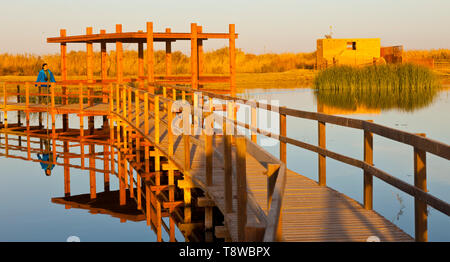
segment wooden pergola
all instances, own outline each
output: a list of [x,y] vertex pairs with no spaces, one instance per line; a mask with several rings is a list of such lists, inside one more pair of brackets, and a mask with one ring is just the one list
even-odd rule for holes
[[[191,22],[191,32],[185,33],[172,32],[170,28],[166,28],[165,32],[154,32],[153,27],[153,22],[146,22],[146,32],[140,30],[136,32],[122,32],[122,24],[116,24],[116,33],[106,33],[106,30],[100,30],[100,34],[93,34],[92,27],[86,27],[86,35],[79,35],[67,36],[65,28],[60,30],[60,36],[47,38],[47,43],[60,43],[61,49],[61,70],[62,82],[75,82],[67,80],[67,43],[86,43],[86,51],[87,77],[86,81],[80,81],[87,83],[108,83],[113,82],[122,83],[134,81],[147,81],[156,85],[159,83],[180,84],[191,84],[193,89],[198,89],[199,85],[208,83],[225,82],[230,82],[230,93],[235,95],[235,79],[236,75],[235,56],[235,39],[239,36],[235,32],[235,24],[229,24],[229,33],[204,33],[201,28],[203,27]],[[209,76],[203,75],[203,64],[204,60],[203,51],[203,41],[210,39],[229,39],[229,58],[230,74],[225,76]],[[191,44],[191,76],[172,75],[171,69],[172,43],[181,40],[190,40]],[[123,43],[138,43],[138,58],[137,79],[124,79],[123,74]],[[166,65],[165,76],[155,76],[154,69],[154,42],[165,42],[165,49],[166,53],[165,58]],[[115,43],[116,47],[116,79],[108,79],[106,63],[107,59],[107,43]],[[93,58],[93,43],[100,43],[101,47],[101,79],[97,80],[94,79]],[[147,76],[144,72],[144,43],[146,43],[147,53]]]

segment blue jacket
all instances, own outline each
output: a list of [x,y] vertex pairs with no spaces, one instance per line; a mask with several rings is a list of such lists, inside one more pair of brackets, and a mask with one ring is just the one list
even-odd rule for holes
[[[40,154],[37,154],[37,155],[39,159],[39,160],[43,161],[48,162],[52,161],[54,159],[50,159],[50,154],[43,154],[41,158]],[[55,165],[51,163],[49,168],[49,164],[40,162],[41,168],[45,170],[48,169],[52,170],[53,169]],[[57,160],[59,156],[57,156],[56,159]]]
[[[55,79],[52,73],[49,69],[47,69],[49,73],[50,79],[45,79],[47,78],[45,73],[43,69],[41,71],[40,69],[36,82],[55,82]],[[40,85],[43,87],[47,87],[47,85]]]

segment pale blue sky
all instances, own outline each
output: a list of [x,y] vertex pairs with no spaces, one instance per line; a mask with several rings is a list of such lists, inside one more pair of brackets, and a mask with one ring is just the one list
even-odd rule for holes
[[[145,21],[153,21],[156,31],[162,31],[166,27],[171,27],[173,32],[188,32],[192,21],[204,26],[204,32],[227,32],[229,23],[236,23],[236,32],[241,34],[235,45],[247,52],[257,53],[270,52],[303,52],[314,51],[316,47],[316,40],[329,32],[329,26],[333,25],[334,38],[357,37],[380,37],[382,45],[394,45],[403,44],[406,49],[450,48],[450,0],[429,0],[425,1],[413,0],[230,0],[224,1],[202,0],[170,0],[162,1],[140,0],[18,0],[12,1],[0,0],[0,36],[0,53],[29,53],[42,54],[59,52],[59,44],[46,44],[46,38],[59,35],[59,29],[66,28],[69,35],[84,33],[87,26],[93,26],[94,33],[103,28],[110,32],[114,31],[116,22],[123,24],[123,31],[145,30]],[[223,40],[209,40],[204,47],[209,50],[224,46],[228,43]],[[188,51],[188,41],[175,44],[174,49]],[[85,50],[85,45],[71,44],[69,50]],[[136,45],[124,45],[131,50]],[[155,49],[164,47],[156,44]]]

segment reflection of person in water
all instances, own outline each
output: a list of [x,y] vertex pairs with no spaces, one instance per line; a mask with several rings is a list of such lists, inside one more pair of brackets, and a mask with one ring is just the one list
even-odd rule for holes
[[[38,159],[47,163],[40,162],[41,167],[44,171],[46,176],[50,176],[51,174],[51,172],[55,165],[55,163],[53,163],[53,155],[50,149],[50,140],[44,139],[45,141],[45,149],[42,155],[42,156],[38,153],[37,155]],[[56,158],[56,162],[59,156],[57,154]]]
[[[54,167],[55,166],[53,162],[53,154],[51,153],[43,153],[42,156],[38,153],[37,155],[39,160],[47,162],[51,162],[50,163],[46,163],[40,162],[41,168],[44,169],[46,176],[50,176],[51,175],[51,171]],[[56,160],[57,160],[59,156],[56,156]]]

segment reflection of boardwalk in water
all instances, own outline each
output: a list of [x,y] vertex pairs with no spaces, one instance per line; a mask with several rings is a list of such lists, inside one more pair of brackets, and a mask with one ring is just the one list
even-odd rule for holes
[[116,191],[99,192],[95,199],[91,199],[90,194],[83,194],[74,196],[62,197],[55,197],[51,199],[52,203],[61,204],[66,206],[66,208],[75,208],[88,210],[92,214],[105,214],[109,215],[113,217],[120,218],[121,222],[125,222],[128,220],[136,222],[143,221],[145,220],[145,214],[141,213],[143,212],[139,210],[138,211],[136,202],[129,198],[126,205],[119,205],[119,190],[114,190]]
[[[117,176],[119,173],[109,172],[110,164],[109,136],[106,136],[103,129],[99,128],[88,138],[82,141],[77,138],[71,137],[70,132],[64,132],[58,129],[59,138],[55,140],[54,151],[60,157],[55,164],[64,168],[64,187],[65,197],[55,197],[50,200],[54,203],[65,205],[66,209],[74,208],[87,210],[93,214],[106,214],[118,218],[123,222],[130,221],[136,222],[146,220],[146,211],[138,206],[136,194],[131,194],[131,182],[127,181],[128,189],[124,189],[126,201],[125,205],[120,203],[120,194],[119,190],[110,191],[110,174]],[[46,136],[45,131],[27,132],[25,127],[14,127],[15,131],[3,129],[0,133],[0,147],[4,152],[0,153],[3,157],[19,159],[39,163],[46,163],[35,156],[43,150],[42,143]],[[71,196],[70,177],[70,168],[89,170],[90,193]],[[173,216],[174,223],[170,229],[163,219],[171,216],[164,207],[158,215],[155,211],[150,218],[153,231],[161,236],[160,240],[162,242],[161,230],[165,230],[167,234],[175,231],[175,226],[183,226],[184,216]],[[197,223],[197,229],[189,231],[182,230],[187,241],[204,241],[204,234],[202,229],[203,223]],[[103,174],[104,181],[103,192],[96,192],[96,173]],[[204,209],[192,209],[193,222],[202,219]],[[156,211],[158,204],[154,201],[149,206]],[[143,206],[147,206],[145,195],[141,196]],[[160,204],[164,206],[164,196],[158,195],[161,199]],[[104,151],[96,151],[95,146],[103,147]],[[151,191],[152,198],[157,199],[156,195]],[[96,162],[104,162],[99,165],[92,164]],[[136,187],[133,192],[138,192]],[[145,188],[140,191],[144,192]],[[82,150],[88,148],[89,150]]]

